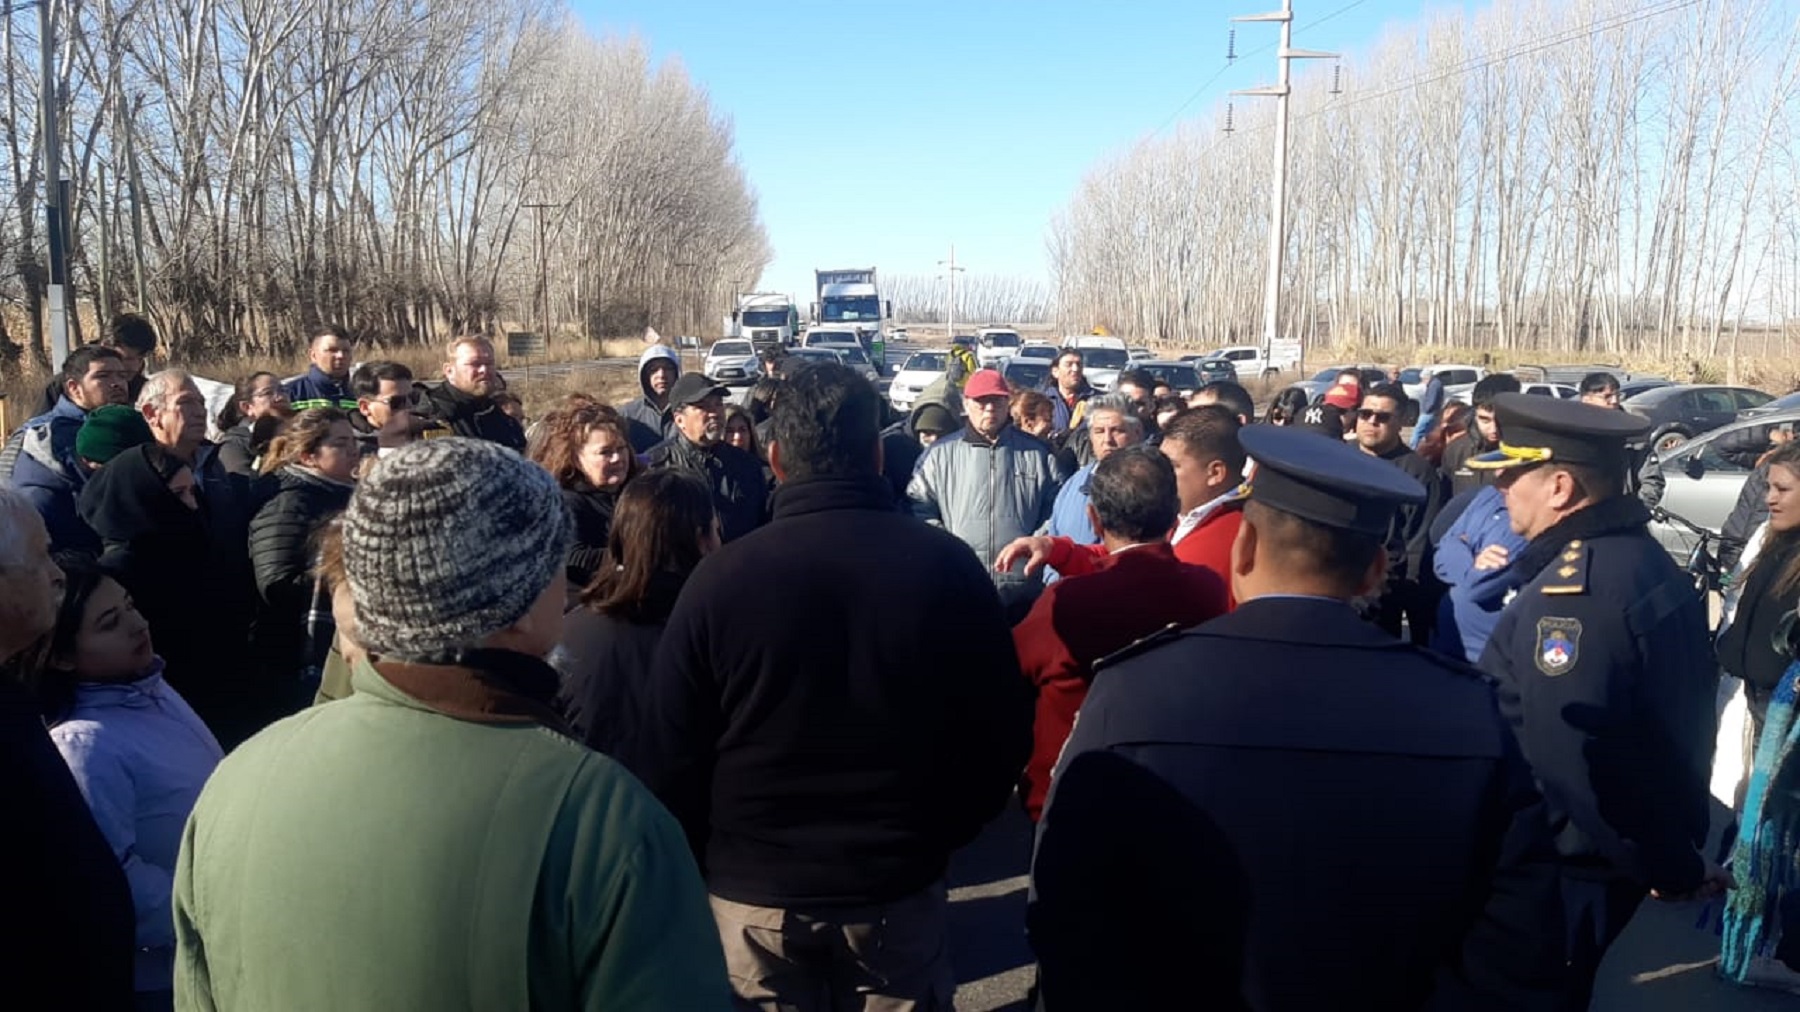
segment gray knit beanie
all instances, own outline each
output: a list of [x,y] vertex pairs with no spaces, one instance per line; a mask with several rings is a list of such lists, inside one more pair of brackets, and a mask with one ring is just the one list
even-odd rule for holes
[[471,647],[522,618],[565,566],[571,524],[557,483],[543,468],[492,442],[443,436],[410,444],[383,458],[356,487],[342,524],[344,563],[358,625],[355,638],[375,654],[400,659],[435,659]]

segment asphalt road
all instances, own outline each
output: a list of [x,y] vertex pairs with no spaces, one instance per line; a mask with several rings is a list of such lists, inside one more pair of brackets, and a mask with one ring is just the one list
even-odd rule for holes
[[[1033,978],[1032,956],[1024,935],[1031,827],[1015,804],[1008,811],[989,826],[980,838],[955,856],[950,867],[950,938],[959,987],[956,1007],[963,1012],[1026,1012],[1025,999]],[[1704,904],[1667,904],[1648,899],[1611,951],[1598,979],[1592,1009],[1596,1012],[1791,1012],[1800,1007],[1800,997],[1767,990],[1738,987],[1720,980],[1715,971],[1719,942],[1712,923],[1697,927],[1706,912]]]

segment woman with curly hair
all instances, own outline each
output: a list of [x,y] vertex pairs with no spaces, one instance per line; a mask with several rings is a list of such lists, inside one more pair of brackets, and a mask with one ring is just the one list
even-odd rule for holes
[[625,421],[614,409],[594,403],[551,412],[543,421],[542,437],[530,458],[550,472],[562,487],[564,500],[574,518],[575,528],[565,572],[573,589],[583,588],[592,580],[606,546],[618,495],[642,468],[632,450]]

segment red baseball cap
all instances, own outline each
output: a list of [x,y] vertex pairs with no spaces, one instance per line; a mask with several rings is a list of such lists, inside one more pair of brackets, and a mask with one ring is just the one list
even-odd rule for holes
[[1323,399],[1325,403],[1343,410],[1351,410],[1360,406],[1361,400],[1360,383],[1348,377],[1341,377],[1326,394]]
[[970,399],[977,399],[990,396],[1010,396],[1011,391],[1004,379],[998,371],[991,369],[982,369],[971,375],[963,390],[963,397]]

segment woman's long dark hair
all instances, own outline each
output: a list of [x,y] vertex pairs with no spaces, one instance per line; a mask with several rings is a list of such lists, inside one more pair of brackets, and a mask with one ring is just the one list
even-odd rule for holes
[[755,419],[749,411],[740,405],[728,405],[725,410],[723,428],[728,431],[732,422],[736,418],[743,418],[748,428],[750,441],[748,451],[761,462],[766,462],[766,454],[758,437]]
[[1281,392],[1271,404],[1265,421],[1271,424],[1293,424],[1307,406],[1306,394],[1298,389],[1290,388]]
[[[1773,585],[1776,597],[1784,598],[1800,586],[1800,551],[1792,551],[1800,542],[1800,528],[1779,533],[1772,528],[1767,531],[1752,569],[1769,560],[1786,556],[1786,566]],[[1800,481],[1800,440],[1787,442],[1769,453],[1765,463],[1772,470],[1779,466],[1789,473],[1795,481]]]
[[710,490],[699,478],[681,470],[653,470],[626,484],[619,496],[605,548],[595,578],[582,595],[583,604],[599,613],[636,622],[650,617],[645,605],[657,583],[671,576],[685,580],[702,558],[701,538],[713,526],[714,508]]
[[88,602],[104,579],[110,578],[90,554],[76,552],[58,552],[53,559],[64,574],[64,590],[57,609],[53,629],[22,660],[16,669],[20,682],[31,692],[49,723],[56,724],[66,718],[74,703],[76,680],[72,670],[58,666],[57,661],[74,653]]

